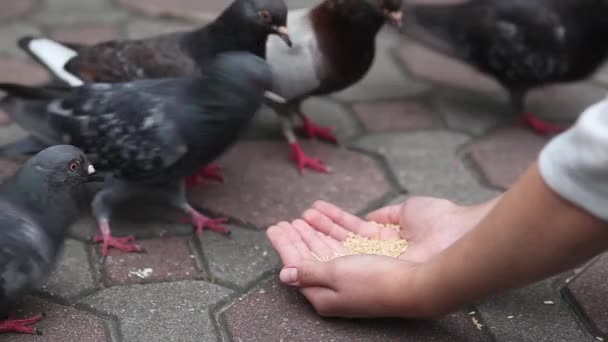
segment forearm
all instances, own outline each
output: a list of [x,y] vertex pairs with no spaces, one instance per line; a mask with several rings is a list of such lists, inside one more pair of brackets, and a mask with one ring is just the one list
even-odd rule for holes
[[422,266],[418,274],[417,287],[426,302],[429,315],[443,314],[495,293],[528,284],[572,267],[596,255],[608,246],[608,224],[561,198],[544,183],[535,163],[526,173],[500,200],[497,204],[477,226],[453,245]]

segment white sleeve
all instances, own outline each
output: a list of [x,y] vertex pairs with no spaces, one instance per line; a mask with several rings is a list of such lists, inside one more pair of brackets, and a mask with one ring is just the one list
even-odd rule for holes
[[578,206],[585,209],[594,215],[608,222],[608,97],[590,107],[583,112],[574,126],[548,143],[540,153],[539,162],[540,173],[547,185],[563,197]]

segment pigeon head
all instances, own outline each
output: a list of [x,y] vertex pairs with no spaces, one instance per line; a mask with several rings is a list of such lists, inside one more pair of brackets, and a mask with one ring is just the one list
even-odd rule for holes
[[288,10],[284,0],[245,0],[246,1],[248,16],[249,20],[270,34],[276,34],[290,47],[293,45],[289,35],[287,27],[287,18]]
[[272,74],[269,66],[265,60],[253,54],[246,52],[230,52],[221,54],[210,65],[205,73],[210,89],[214,94],[210,98],[223,99],[223,104],[228,104],[232,106],[247,106],[255,105],[260,101],[263,96],[264,92],[272,86]]
[[82,151],[71,145],[56,145],[43,150],[28,160],[23,168],[35,174],[42,175],[42,179],[49,182],[50,185],[72,186],[94,181],[99,181],[103,178],[96,176],[94,167],[88,160]]

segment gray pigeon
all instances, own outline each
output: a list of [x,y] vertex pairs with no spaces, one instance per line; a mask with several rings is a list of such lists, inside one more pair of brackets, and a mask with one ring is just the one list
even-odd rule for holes
[[[109,246],[129,252],[141,250],[132,237],[116,238],[111,235],[109,224],[112,206],[127,199],[139,196],[143,198],[162,198],[174,207],[189,215],[199,234],[206,227],[218,232],[229,233],[227,229],[219,225],[224,219],[211,219],[199,213],[187,202],[183,179],[215,159],[233,143],[261,105],[265,91],[270,87],[272,78],[269,65],[262,59],[245,51],[220,54],[209,66],[202,77],[170,79],[143,80],[124,83],[103,83],[85,85],[75,88],[28,87],[11,84],[0,84],[0,88],[16,98],[20,98],[30,103],[30,112],[9,112],[15,121],[47,143],[62,141],[81,147],[100,170],[109,172],[114,176],[107,178],[103,188],[94,198],[92,208],[102,235],[96,240],[103,243],[103,255],[107,255]],[[39,124],[25,126],[33,121]]]
[[267,102],[283,119],[283,132],[291,148],[291,158],[297,162],[299,170],[307,168],[326,173],[328,168],[317,158],[311,158],[305,154],[295,137],[292,121],[299,117],[303,124],[301,129],[311,138],[315,137],[333,142],[338,142],[330,129],[315,125],[300,109],[301,102],[311,96],[325,95],[342,90],[358,82],[367,72],[371,66],[375,55],[375,37],[386,21],[399,27],[402,11],[402,0],[326,0],[311,9],[289,11],[288,18],[293,47],[288,49],[271,36],[267,45],[267,59],[275,78],[272,91],[288,101],[276,102],[269,98]]
[[[100,180],[95,174],[95,170],[80,149],[70,145],[57,145],[44,150],[28,160],[15,175],[0,186],[0,319],[6,319],[17,301],[30,290],[37,287],[52,267],[65,238],[68,228],[78,216],[80,195],[85,193],[84,183]],[[37,333],[36,329],[27,326],[42,319],[42,314],[24,319],[12,319],[0,321],[0,332]]]

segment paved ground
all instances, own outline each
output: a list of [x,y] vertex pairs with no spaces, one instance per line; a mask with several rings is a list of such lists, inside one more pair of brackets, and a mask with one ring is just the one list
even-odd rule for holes
[[[43,336],[0,335],[1,341],[315,341],[608,341],[608,256],[601,257],[575,274],[569,273],[478,304],[437,321],[368,320],[363,321],[319,319],[299,294],[276,283],[277,258],[263,236],[263,229],[275,221],[295,217],[314,200],[322,197],[360,214],[388,202],[403,199],[407,193],[446,196],[466,204],[485,199],[508,187],[535,157],[547,140],[512,125],[504,93],[494,82],[387,29],[381,33],[377,61],[371,73],[361,84],[335,96],[307,101],[307,111],[321,122],[335,124],[343,145],[338,148],[318,143],[306,143],[306,148],[324,158],[336,171],[330,176],[308,173],[300,176],[286,159],[287,147],[280,139],[278,122],[270,113],[262,112],[245,139],[220,160],[227,183],[204,186],[191,194],[194,201],[211,214],[229,216],[234,235],[229,239],[207,231],[200,240],[193,237],[191,228],[164,220],[145,222],[133,216],[116,222],[115,231],[120,234],[134,233],[142,239],[147,254],[114,253],[101,265],[98,248],[89,242],[96,229],[88,216],[74,226],[59,265],[45,285],[20,306],[20,314],[46,312],[47,318],[36,325],[43,332]],[[188,27],[185,23],[148,18],[167,7],[214,15],[227,1],[162,0],[7,0],[0,2],[0,80],[36,83],[48,78],[44,72],[27,62],[27,58],[14,47],[16,38],[25,34],[43,34],[67,40],[88,42],[117,37],[138,37]],[[529,107],[542,117],[565,120],[605,94],[608,77],[607,71],[587,82],[535,91],[530,98]],[[0,115],[0,145],[23,135],[5,115]],[[16,164],[0,160],[0,176],[11,174]],[[290,7],[306,6],[311,0],[293,0]]]

